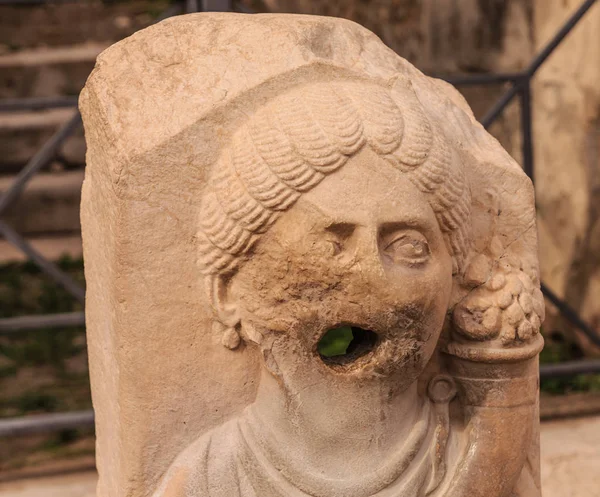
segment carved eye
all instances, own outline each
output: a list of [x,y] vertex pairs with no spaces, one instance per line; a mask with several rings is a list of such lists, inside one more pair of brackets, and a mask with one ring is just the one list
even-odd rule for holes
[[335,255],[333,256],[340,254],[342,251],[342,245],[339,241],[335,240],[331,240],[330,242],[332,249],[332,255]]
[[384,250],[384,254],[390,258],[394,262],[405,262],[411,264],[420,264],[426,261],[430,254],[429,246],[425,237],[420,233],[416,231],[406,231],[390,237],[391,241],[386,243]]
[[344,246],[346,242],[352,235],[356,226],[349,223],[333,223],[325,228],[327,234],[326,238],[331,248],[331,255],[334,256],[338,255],[344,250]]

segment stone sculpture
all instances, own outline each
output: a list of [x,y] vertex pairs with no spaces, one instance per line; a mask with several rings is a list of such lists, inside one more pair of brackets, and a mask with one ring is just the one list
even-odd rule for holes
[[[499,144],[478,124],[461,96],[449,85],[423,75],[364,28],[342,19],[284,15],[197,14],[166,20],[115,45],[101,55],[80,99],[89,151],[81,214],[88,285],[87,312],[91,375],[97,420],[99,496],[212,497],[342,496],[347,497],[458,496],[539,497],[537,356],[544,342],[538,332],[545,311],[539,285],[532,183]],[[329,329],[351,327],[354,337],[346,354],[330,357],[319,353],[319,342]]]

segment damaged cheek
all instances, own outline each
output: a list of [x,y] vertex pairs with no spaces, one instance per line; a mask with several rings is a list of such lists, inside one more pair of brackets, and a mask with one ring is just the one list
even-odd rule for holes
[[451,296],[452,282],[450,275],[448,278],[437,277],[424,279],[419,283],[417,291],[413,294],[412,305],[417,309],[421,309],[423,314],[423,319],[431,319],[436,317],[445,315],[449,306]]

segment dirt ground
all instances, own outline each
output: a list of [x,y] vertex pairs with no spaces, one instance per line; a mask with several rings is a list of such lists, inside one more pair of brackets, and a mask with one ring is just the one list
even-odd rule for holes
[[79,473],[48,477],[35,478],[10,482],[4,484],[0,484],[0,494],[4,497],[94,497],[97,476],[95,471],[88,471]]
[[600,493],[600,416],[565,420],[561,420],[542,423],[541,436],[541,469],[543,497],[597,497]]
[[[542,423],[541,435],[542,465],[542,485],[544,497],[598,497],[600,487],[600,416],[547,422]],[[0,483],[0,494],[4,497],[95,497],[96,474],[92,471],[86,471],[49,477],[33,478]]]

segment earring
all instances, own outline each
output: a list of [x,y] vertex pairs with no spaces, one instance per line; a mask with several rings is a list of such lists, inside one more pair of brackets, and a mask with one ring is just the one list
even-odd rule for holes
[[227,326],[222,323],[218,321],[213,321],[213,330],[221,336],[221,344],[230,350],[234,350],[240,346],[241,342],[241,338],[238,330],[234,327]]

